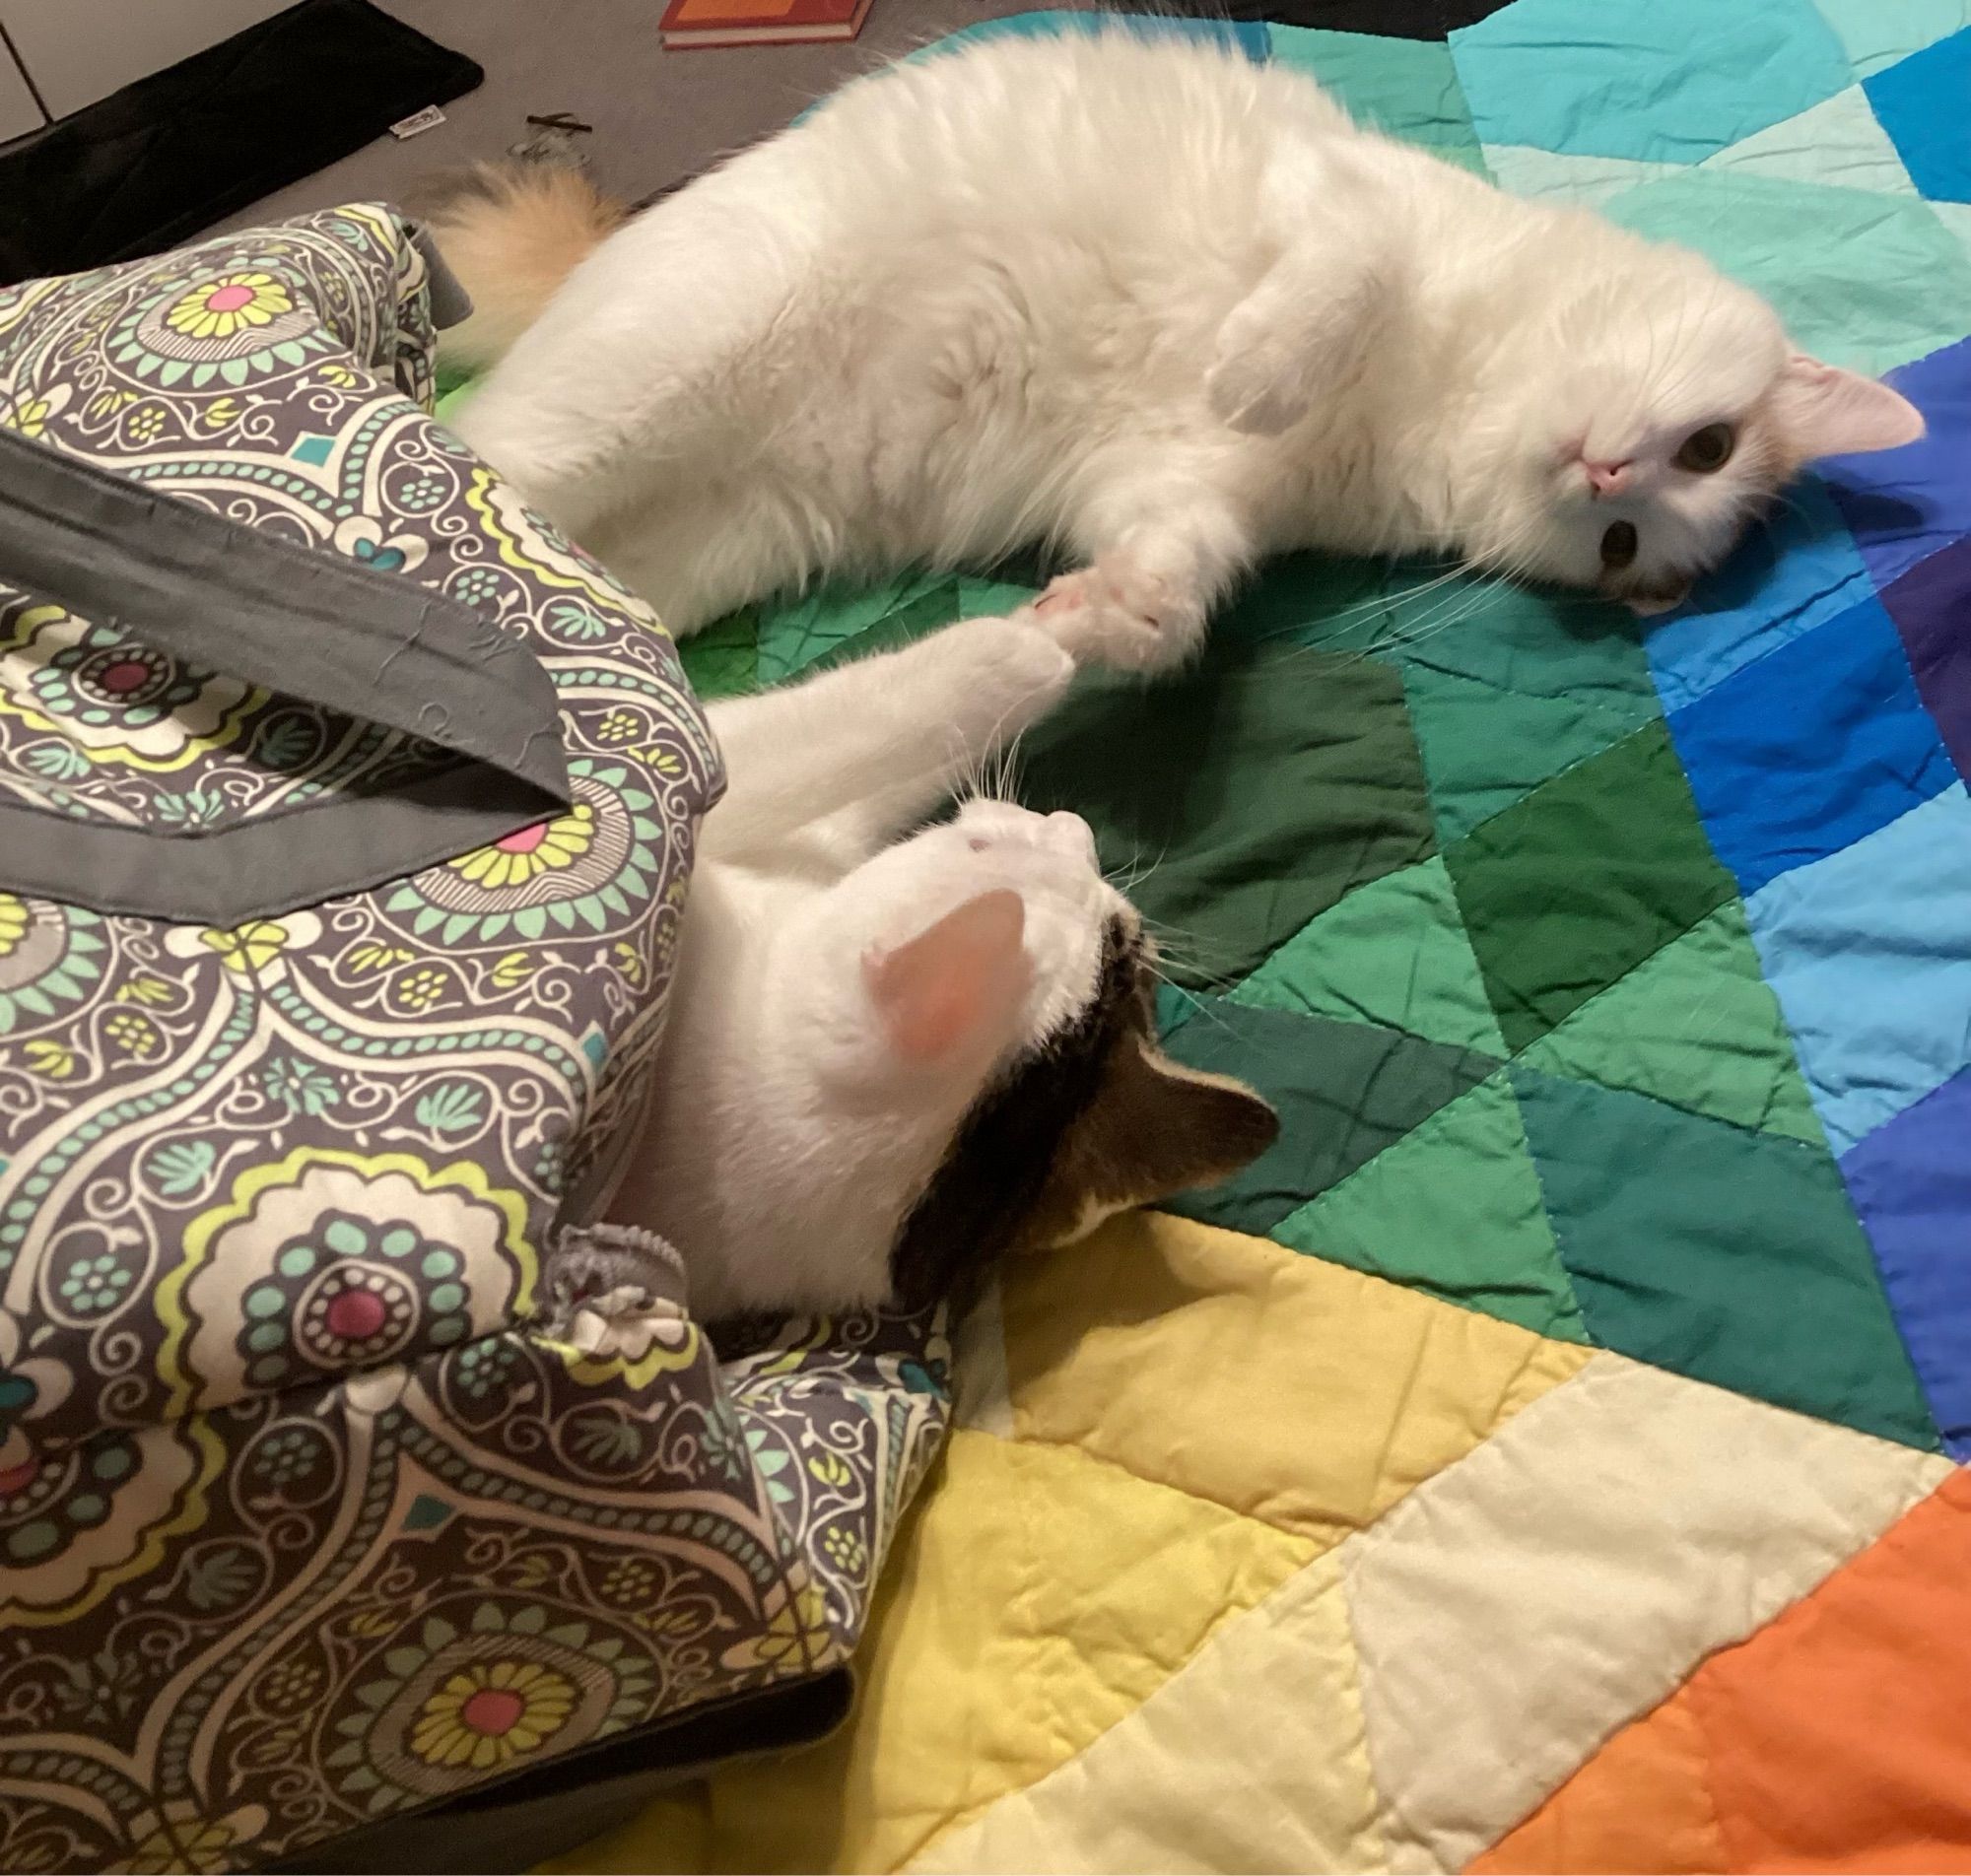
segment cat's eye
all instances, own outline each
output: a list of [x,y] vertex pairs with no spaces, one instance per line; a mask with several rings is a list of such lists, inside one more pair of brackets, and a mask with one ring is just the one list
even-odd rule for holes
[[1735,443],[1735,434],[1731,424],[1715,423],[1701,428],[1684,440],[1675,457],[1676,466],[1694,473],[1707,474],[1719,470],[1731,459]]
[[1635,561],[1639,547],[1639,538],[1635,525],[1626,521],[1617,521],[1608,526],[1601,537],[1600,558],[1604,570],[1615,570],[1628,568]]

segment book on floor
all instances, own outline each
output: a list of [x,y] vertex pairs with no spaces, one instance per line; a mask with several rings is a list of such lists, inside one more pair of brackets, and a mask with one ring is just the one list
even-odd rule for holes
[[860,30],[871,0],[671,0],[659,23],[661,44],[671,49],[852,39]]

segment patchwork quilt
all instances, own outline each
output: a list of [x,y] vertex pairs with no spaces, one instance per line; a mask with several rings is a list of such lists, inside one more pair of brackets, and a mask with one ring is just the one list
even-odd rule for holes
[[[1689,242],[1774,299],[1802,344],[1892,378],[1929,414],[1930,439],[1900,453],[1827,464],[1686,610],[1646,630],[1597,603],[1313,557],[1274,565],[1220,625],[1198,672],[1150,690],[1091,690],[1026,746],[1027,798],[1083,812],[1168,945],[1170,1046],[1264,1088],[1285,1117],[1278,1147],[1226,1188],[1009,1271],[961,1340],[956,1425],[940,1469],[889,1560],[855,1717],[832,1743],[784,1763],[727,1769],[569,1860],[568,1869],[1971,1870],[1971,8],[1962,0],[1523,0],[1497,7],[1391,1],[1303,24],[1185,25],[1313,72],[1360,114],[1525,193],[1586,202],[1644,234]],[[708,692],[762,683],[1018,599],[1022,582],[931,575],[739,616],[689,647]]]

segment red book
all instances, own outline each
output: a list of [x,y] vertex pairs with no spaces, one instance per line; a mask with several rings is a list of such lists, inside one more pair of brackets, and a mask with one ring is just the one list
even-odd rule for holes
[[793,43],[852,39],[860,30],[871,0],[671,0],[659,23],[661,44],[670,49],[775,43]]

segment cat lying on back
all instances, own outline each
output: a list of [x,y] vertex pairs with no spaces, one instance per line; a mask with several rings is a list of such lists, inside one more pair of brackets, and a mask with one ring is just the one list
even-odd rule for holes
[[927,1303],[967,1284],[998,1252],[1069,1241],[1115,1211],[1228,1175],[1265,1150],[1278,1130],[1272,1108],[1240,1083],[1181,1067],[1157,1049],[1152,1020],[1153,966],[1138,915],[1100,874],[1091,830],[1073,814],[1037,815],[1005,801],[975,797],[939,825],[908,832],[1063,694],[1077,665],[1053,620],[1029,614],[958,624],[900,650],[845,665],[802,684],[709,706],[731,775],[727,795],[709,815],[682,927],[671,1010],[646,1119],[609,1217],[662,1234],[682,1254],[699,1317]]
[[850,85],[808,119],[626,222],[569,171],[488,171],[434,222],[442,247],[483,310],[449,340],[455,360],[498,364],[459,416],[462,436],[687,633],[741,602],[825,572],[985,562],[1041,539],[1081,559],[1053,601],[1093,615],[1142,669],[1184,656],[1217,597],[1263,553],[1306,546],[1359,553],[1455,552],[1474,567],[1595,589],[1650,613],[1675,604],[1807,459],[1912,441],[1922,419],[1894,390],[1797,353],[1769,305],[1689,250],[1646,241],[1586,211],[1517,200],[1438,157],[1358,129],[1306,76],[1222,47],[1110,28],[1097,34],[979,42]]

